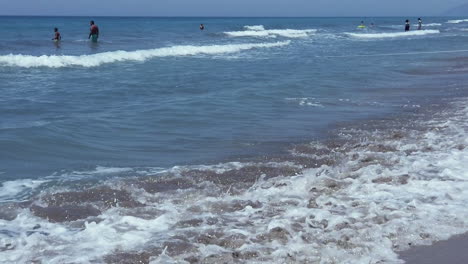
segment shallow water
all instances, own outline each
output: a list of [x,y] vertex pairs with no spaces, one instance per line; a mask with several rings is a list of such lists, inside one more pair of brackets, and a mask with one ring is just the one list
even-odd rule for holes
[[[213,263],[228,262],[329,263],[373,263],[397,261],[397,251],[406,249],[409,244],[425,244],[467,231],[466,118],[466,73],[468,69],[467,22],[452,18],[425,18],[425,30],[402,33],[398,24],[407,18],[383,18],[368,20],[376,26],[365,30],[355,29],[360,20],[348,18],[306,19],[221,19],[95,18],[103,37],[96,46],[86,42],[87,18],[29,18],[1,17],[6,27],[0,29],[0,113],[0,257],[7,262],[48,261],[52,263],[81,262],[166,262]],[[49,29],[59,26],[64,39],[58,47],[48,41]],[[206,31],[198,31],[198,23],[205,23]]]

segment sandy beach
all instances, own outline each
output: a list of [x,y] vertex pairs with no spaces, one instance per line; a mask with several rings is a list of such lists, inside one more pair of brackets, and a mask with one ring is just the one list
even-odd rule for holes
[[425,246],[415,247],[408,250],[400,253],[400,257],[408,264],[438,264],[442,263],[449,264],[463,264],[468,263],[468,234],[466,234],[449,239],[449,240],[437,242],[430,246]]

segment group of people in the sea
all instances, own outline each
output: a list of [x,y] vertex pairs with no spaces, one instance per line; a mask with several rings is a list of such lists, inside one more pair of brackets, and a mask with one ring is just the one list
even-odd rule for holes
[[[410,21],[408,18],[405,22],[405,32],[410,31],[411,25],[410,26]],[[422,23],[423,23],[421,18],[418,18],[418,30],[422,30]],[[361,29],[367,28],[365,27],[364,21],[361,21],[361,24],[357,27]],[[371,23],[370,26],[371,28],[374,27],[374,23]]]
[[[89,39],[93,42],[97,42],[99,37],[99,29],[98,27],[92,19],[90,22],[90,30],[88,38]],[[55,27],[54,30],[54,37],[55,38],[51,39],[57,42],[61,40],[62,38],[60,33],[57,27]],[[200,30],[204,30],[205,28],[204,24],[200,24],[199,28]]]
[[[92,19],[90,22],[90,32],[88,38],[89,39],[93,42],[97,42],[99,37],[99,29],[98,27]],[[61,35],[58,29],[59,28],[54,28],[54,36],[53,40],[57,42],[61,40]],[[410,31],[411,26],[410,24],[410,20],[407,19],[405,22],[405,32]],[[418,17],[418,30],[422,30],[422,19]],[[366,28],[366,26],[362,20],[361,23],[358,27],[358,28],[362,29]],[[204,24],[200,24],[199,28],[200,30],[204,30],[205,28]],[[370,26],[371,28],[374,27],[374,23],[371,23]]]
[[[405,32],[410,31],[410,21],[407,19],[405,22]],[[420,18],[418,18],[418,30],[422,30],[422,19]]]
[[[98,27],[92,19],[90,22],[90,30],[88,38],[89,39],[93,42],[97,42],[99,37],[99,29]],[[54,37],[55,38],[51,39],[57,42],[61,40],[62,38],[60,33],[57,27],[55,28],[54,29]]]

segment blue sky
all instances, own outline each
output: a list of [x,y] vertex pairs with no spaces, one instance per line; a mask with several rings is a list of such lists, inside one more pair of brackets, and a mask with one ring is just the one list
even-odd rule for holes
[[439,15],[449,9],[467,2],[468,0],[97,0],[93,1],[87,0],[0,0],[0,15],[72,15],[95,16],[101,15],[114,16],[120,16],[124,15],[131,16],[407,16],[420,16]]

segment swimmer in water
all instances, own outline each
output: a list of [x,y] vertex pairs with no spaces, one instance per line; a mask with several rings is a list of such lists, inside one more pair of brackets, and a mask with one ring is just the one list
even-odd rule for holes
[[92,42],[97,42],[99,35],[99,28],[95,25],[94,21],[90,21],[90,31],[88,39],[91,39]]
[[58,30],[58,28],[54,28],[54,33],[55,31],[54,38],[51,40],[55,40],[53,41],[57,42],[61,40],[61,35]]
[[361,20],[361,24],[357,27],[360,28],[365,28],[366,27],[363,20],[362,22]]
[[418,18],[418,30],[422,30],[422,19],[420,18]]
[[204,30],[205,29],[204,24],[200,24],[200,27],[199,25],[200,30]]
[[407,19],[405,23],[405,32],[411,31],[410,30],[410,21]]

